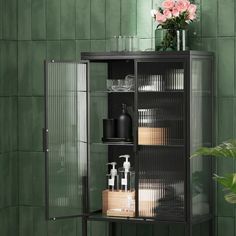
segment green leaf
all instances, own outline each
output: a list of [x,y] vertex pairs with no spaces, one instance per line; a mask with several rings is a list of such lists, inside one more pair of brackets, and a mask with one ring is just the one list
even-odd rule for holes
[[197,150],[197,151],[192,154],[190,158],[191,158],[199,156],[206,156],[219,157],[232,158],[236,158],[236,140],[231,140],[224,142],[217,146],[212,148],[206,147],[202,147]]
[[222,176],[214,175],[214,179],[225,188],[226,193],[227,192],[224,197],[226,201],[232,204],[235,204],[236,202],[236,173],[232,173],[234,174],[229,174],[225,176]]

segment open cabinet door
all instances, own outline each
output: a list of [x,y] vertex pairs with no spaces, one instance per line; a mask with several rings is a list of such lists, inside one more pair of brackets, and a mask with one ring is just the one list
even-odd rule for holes
[[46,198],[47,218],[52,219],[65,217],[82,216],[87,210],[87,165],[88,143],[88,126],[87,122],[88,118],[88,95],[87,91],[88,86],[88,82],[87,78],[88,74],[88,66],[87,62],[58,62],[53,61],[49,62],[45,62],[45,119],[44,142],[44,147],[46,159]]

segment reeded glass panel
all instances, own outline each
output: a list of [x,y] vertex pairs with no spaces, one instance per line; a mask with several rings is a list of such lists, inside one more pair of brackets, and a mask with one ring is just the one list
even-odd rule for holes
[[85,205],[83,201],[83,189],[87,180],[87,92],[86,64],[55,62],[47,63],[47,81],[46,100],[47,108],[46,112],[47,116],[48,141],[47,166],[47,182],[48,198],[47,200],[49,217],[52,218],[79,215],[83,213],[83,209]]
[[[212,81],[212,74],[211,61],[208,59],[192,59],[192,96],[190,109],[191,109],[190,125],[191,133],[190,141],[191,145],[190,148],[191,154],[200,147],[211,147],[212,143],[212,89],[211,85]],[[200,157],[191,159],[192,189],[192,215],[196,217],[199,216],[208,214],[210,211],[210,195],[212,190],[211,187],[211,159],[207,157]]]
[[185,142],[184,131],[184,68],[182,62],[139,62],[137,79],[138,93],[138,143],[140,150],[138,154],[139,166],[138,181],[139,189],[138,194],[139,216],[148,217],[152,217],[169,220],[171,219],[184,220],[184,204],[185,192],[184,183],[185,169],[184,146]]
[[89,187],[90,197],[90,201],[89,203],[91,212],[99,210],[102,208],[102,192],[106,187],[107,161],[108,163],[108,147],[102,143],[103,131],[103,119],[106,119],[108,116],[108,95],[106,92],[107,70],[107,63],[91,63],[90,66],[90,130],[90,183]]

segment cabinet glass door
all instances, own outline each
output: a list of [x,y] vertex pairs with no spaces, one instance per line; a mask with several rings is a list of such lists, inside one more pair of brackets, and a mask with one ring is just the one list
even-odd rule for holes
[[46,156],[46,201],[48,218],[55,218],[82,215],[86,210],[86,204],[87,168],[88,133],[87,122],[88,111],[87,102],[87,63],[47,62],[45,65],[46,70],[45,91],[45,120],[44,145]]
[[184,94],[185,88],[185,71],[184,62],[180,60],[176,61],[146,61],[144,60],[136,62],[136,99],[137,119],[138,169],[138,178],[137,182],[138,192],[138,214],[140,217],[157,218],[164,220],[184,220],[185,178],[185,134],[184,130],[185,110]]

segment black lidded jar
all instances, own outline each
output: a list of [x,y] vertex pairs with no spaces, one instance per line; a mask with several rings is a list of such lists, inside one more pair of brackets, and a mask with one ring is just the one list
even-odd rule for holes
[[132,119],[130,115],[129,115],[127,111],[127,107],[126,104],[122,104],[122,112],[120,116],[118,117],[117,122],[117,137],[120,138],[124,138],[126,142],[127,141],[132,141],[133,137],[132,136]]

